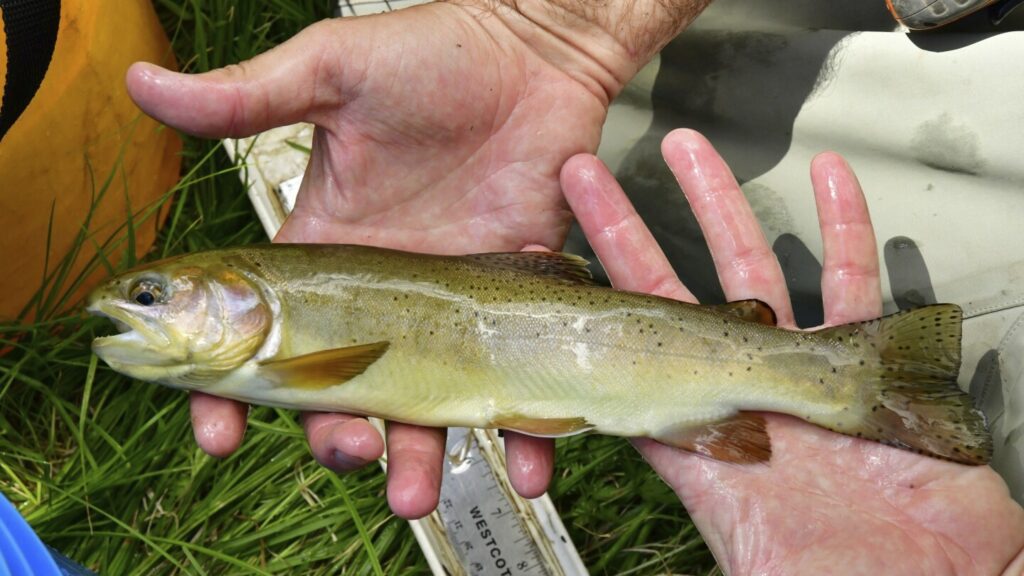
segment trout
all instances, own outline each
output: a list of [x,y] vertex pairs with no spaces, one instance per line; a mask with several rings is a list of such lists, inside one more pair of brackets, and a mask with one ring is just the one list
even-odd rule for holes
[[956,305],[933,305],[869,321],[806,332],[778,329],[772,309],[756,300],[701,306],[593,285],[584,259],[567,254],[534,252],[438,256],[351,245],[299,245],[282,244],[225,249],[180,256],[137,268],[109,280],[89,295],[87,311],[113,320],[121,333],[95,339],[92,350],[113,369],[134,378],[256,404],[304,410],[345,412],[422,425],[499,428],[547,438],[588,432],[647,438],[723,461],[745,463],[768,461],[771,451],[762,411],[788,414],[833,431],[960,463],[979,465],[989,462],[993,446],[983,417],[958,385],[962,312]]

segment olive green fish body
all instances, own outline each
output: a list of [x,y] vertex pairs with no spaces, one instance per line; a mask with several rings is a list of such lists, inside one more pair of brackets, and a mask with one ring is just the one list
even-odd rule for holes
[[[974,462],[987,458],[983,422],[959,393],[941,425],[966,438],[952,442],[928,436],[925,423],[910,422],[904,413],[919,397],[949,396],[959,363],[959,310],[952,306],[814,332],[792,332],[769,325],[770,311],[756,301],[705,307],[590,285],[581,260],[563,255],[543,253],[431,256],[356,246],[273,245],[194,254],[162,266],[212,271],[238,282],[225,294],[240,294],[248,284],[263,302],[245,309],[231,325],[258,326],[261,342],[247,348],[249,358],[233,367],[193,377],[176,367],[174,378],[146,378],[245,401],[299,409],[353,412],[424,425],[510,428],[537,435],[555,436],[586,431],[625,436],[644,436],[723,459],[747,462],[743,455],[768,445],[763,423],[749,413],[767,411],[790,414],[836,431],[907,447],[949,459]],[[916,330],[933,339],[928,345],[905,343]],[[115,299],[111,290],[100,291],[93,302]],[[929,381],[921,394],[915,390],[922,378]],[[946,382],[938,395],[932,381]],[[174,272],[163,272],[165,284]]]

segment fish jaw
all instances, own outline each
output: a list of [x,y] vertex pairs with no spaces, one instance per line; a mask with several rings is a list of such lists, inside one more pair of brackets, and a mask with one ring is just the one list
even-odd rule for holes
[[176,348],[167,332],[161,326],[157,319],[140,313],[130,304],[95,298],[86,309],[89,314],[110,319],[120,332],[115,335],[94,338],[91,351],[115,370],[141,380],[154,381],[182,374],[190,369],[181,355],[175,353]]

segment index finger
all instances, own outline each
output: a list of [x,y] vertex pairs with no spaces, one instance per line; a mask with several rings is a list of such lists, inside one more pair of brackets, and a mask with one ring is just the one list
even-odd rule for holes
[[617,288],[658,295],[695,304],[696,298],[683,285],[655,240],[608,169],[597,157],[589,154],[580,154],[568,160],[561,170],[561,181],[565,198],[612,282]]
[[237,401],[218,397],[192,390],[189,396],[191,421],[196,442],[205,453],[218,458],[229,456],[240,446],[244,436],[249,405]]

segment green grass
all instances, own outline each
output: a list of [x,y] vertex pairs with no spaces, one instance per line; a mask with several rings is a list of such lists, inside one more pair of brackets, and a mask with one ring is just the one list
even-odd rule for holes
[[[428,570],[407,523],[389,514],[384,497],[383,475],[375,465],[352,475],[336,476],[313,463],[294,412],[254,409],[244,444],[232,457],[219,461],[201,453],[192,439],[186,397],[182,393],[125,379],[98,363],[88,347],[93,336],[110,331],[106,323],[74,313],[56,313],[79,280],[69,273],[73,253],[60,262],[50,262],[37,299],[31,304],[34,322],[0,326],[0,378],[0,486],[46,542],[101,574],[422,574]],[[589,437],[559,441],[556,477],[550,492],[584,560],[594,574],[715,573],[714,562],[674,495],[621,438]],[[293,35],[298,29],[330,14],[330,3],[295,0],[252,2],[161,0],[155,3],[181,66],[194,72],[246,59]],[[265,239],[233,167],[215,142],[186,138],[182,182],[167,195],[171,212],[150,258]],[[96,197],[100,199],[119,172],[116,167],[97,167]],[[136,207],[137,213],[124,224],[129,232],[140,226],[156,207]],[[105,254],[130,252],[131,242],[105,245]],[[78,245],[104,242],[84,227]],[[89,266],[113,269],[105,258],[96,258]]]

